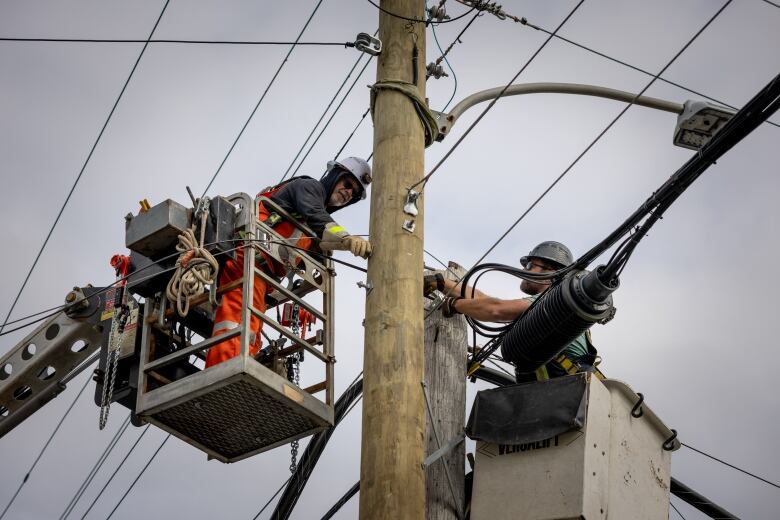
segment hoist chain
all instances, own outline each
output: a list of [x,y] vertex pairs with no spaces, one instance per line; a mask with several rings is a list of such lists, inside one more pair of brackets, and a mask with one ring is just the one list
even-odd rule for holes
[[100,409],[99,426],[100,430],[104,429],[107,423],[114,389],[122,338],[129,314],[129,308],[124,302],[121,307],[117,310],[118,314],[113,321],[111,331],[109,337],[109,343],[107,351],[106,368],[103,378],[103,389]]
[[[297,336],[303,334],[299,326],[300,307],[298,303],[294,303],[292,308],[291,319],[291,328],[293,333]],[[291,356],[292,360],[293,376],[293,381],[296,386],[300,386],[300,357],[299,353],[296,353]],[[297,457],[299,446],[298,440],[291,441],[291,462],[289,468],[291,473],[295,473],[297,466]]]

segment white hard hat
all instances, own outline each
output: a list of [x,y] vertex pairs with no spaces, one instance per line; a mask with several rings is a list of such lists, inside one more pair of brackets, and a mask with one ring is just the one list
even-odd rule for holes
[[368,187],[372,180],[371,168],[367,161],[363,159],[355,157],[349,157],[336,161],[328,161],[328,170],[330,170],[336,166],[338,166],[350,173],[359,181],[363,189],[360,195],[360,199],[362,200],[366,199]]

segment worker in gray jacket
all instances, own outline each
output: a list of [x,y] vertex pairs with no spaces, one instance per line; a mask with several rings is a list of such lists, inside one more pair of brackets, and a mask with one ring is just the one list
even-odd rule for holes
[[[523,280],[519,288],[529,296],[517,299],[502,299],[490,296],[472,287],[466,287],[465,296],[461,298],[461,285],[455,281],[444,278],[441,273],[426,276],[425,287],[426,292],[437,289],[447,295],[442,305],[442,311],[445,317],[450,317],[459,312],[479,321],[502,322],[511,322],[523,315],[540,295],[550,287],[551,281],[535,281]],[[597,357],[597,353],[590,340],[589,334],[587,331],[575,339],[555,358],[532,373],[527,374],[516,372],[518,382],[555,377],[577,372],[594,370]],[[552,272],[570,265],[574,260],[571,251],[560,242],[548,241],[541,243],[520,259],[522,267],[529,271],[539,273]]]

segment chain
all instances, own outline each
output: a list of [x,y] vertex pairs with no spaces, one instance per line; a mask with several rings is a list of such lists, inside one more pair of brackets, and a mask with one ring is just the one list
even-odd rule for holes
[[[296,336],[304,334],[299,328],[300,305],[294,302],[291,315],[291,327],[292,331]],[[299,386],[300,382],[300,355],[296,353],[292,355],[293,381],[296,386]],[[291,462],[289,468],[291,473],[295,473],[297,466],[297,457],[299,446],[298,440],[291,441]]]
[[113,320],[109,340],[108,350],[106,362],[106,370],[103,380],[103,388],[100,411],[99,424],[99,429],[103,430],[107,423],[115,382],[122,337],[127,320],[129,316],[129,307],[124,303],[118,311],[118,316]]

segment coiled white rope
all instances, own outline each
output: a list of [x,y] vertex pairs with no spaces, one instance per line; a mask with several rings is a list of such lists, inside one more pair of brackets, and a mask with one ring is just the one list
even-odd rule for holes
[[178,236],[179,242],[175,248],[181,253],[176,263],[176,271],[167,285],[166,294],[169,301],[175,305],[179,316],[184,317],[188,313],[191,299],[204,293],[207,286],[213,285],[218,268],[218,263],[212,254],[203,247],[208,210],[208,204],[203,204],[201,214],[200,241],[197,240],[194,232],[195,224]]

